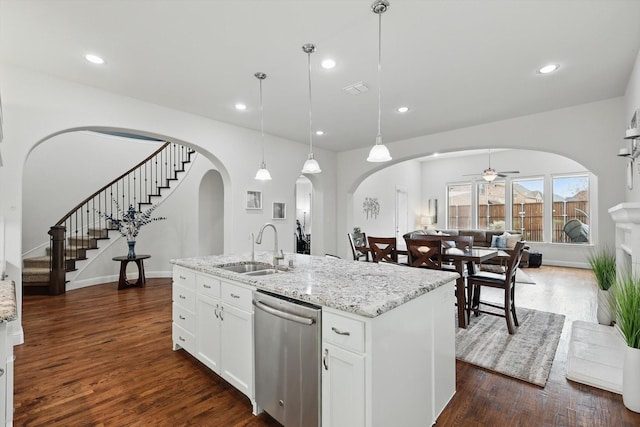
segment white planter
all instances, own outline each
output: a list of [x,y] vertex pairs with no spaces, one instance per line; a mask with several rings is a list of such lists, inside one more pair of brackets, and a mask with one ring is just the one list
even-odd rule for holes
[[628,346],[626,348],[623,370],[623,400],[624,404],[629,410],[640,413],[640,349],[636,349]]
[[610,326],[612,323],[613,318],[612,315],[610,302],[611,300],[611,296],[608,290],[603,290],[598,287],[597,300],[597,317],[598,323],[603,325]]

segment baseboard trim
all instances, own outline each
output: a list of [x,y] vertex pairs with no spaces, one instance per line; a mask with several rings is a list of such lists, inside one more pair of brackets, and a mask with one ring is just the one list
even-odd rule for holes
[[[91,286],[118,281],[119,277],[118,275],[110,275],[106,276],[102,276],[86,279],[76,281],[72,281],[66,284],[66,291],[78,289]],[[150,272],[145,272],[145,276],[147,279],[152,278],[168,278],[172,277],[172,271],[152,271]],[[133,279],[137,277],[137,273],[130,273],[129,278]]]

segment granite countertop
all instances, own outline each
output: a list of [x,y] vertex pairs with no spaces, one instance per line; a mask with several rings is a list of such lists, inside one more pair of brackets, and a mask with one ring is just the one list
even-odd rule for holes
[[[450,272],[407,267],[390,264],[359,262],[334,258],[296,254],[287,254],[284,264],[288,265],[289,260],[293,260],[294,267],[286,271],[264,276],[249,276],[217,268],[230,264],[250,261],[251,253],[245,254],[210,256],[170,260],[173,264],[254,286],[259,289],[305,301],[322,306],[329,307],[367,317],[375,317],[456,279],[459,274]],[[271,264],[273,252],[255,252],[255,261]]]
[[6,322],[11,321],[16,319],[17,315],[17,309],[15,289],[15,285],[13,281],[0,281],[0,322]]

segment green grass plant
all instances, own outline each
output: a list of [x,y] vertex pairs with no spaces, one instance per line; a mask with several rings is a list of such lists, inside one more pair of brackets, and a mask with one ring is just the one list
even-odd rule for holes
[[640,349],[640,279],[627,274],[625,277],[619,278],[613,290],[613,305],[617,323],[623,335],[628,346],[633,348]]
[[596,278],[597,283],[600,289],[607,290],[616,282],[616,259],[615,254],[610,248],[603,248],[598,250],[595,250],[589,255],[588,260],[592,270]]

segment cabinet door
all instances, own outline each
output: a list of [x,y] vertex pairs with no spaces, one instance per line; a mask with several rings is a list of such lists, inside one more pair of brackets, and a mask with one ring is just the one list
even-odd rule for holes
[[244,394],[253,399],[253,314],[236,308],[227,304],[223,304],[220,314],[221,322],[222,326],[221,331],[221,353],[222,369],[221,376]]
[[365,425],[365,359],[363,355],[348,351],[327,343],[323,341],[322,352],[322,427],[339,427],[344,426],[357,427]]
[[221,305],[220,301],[207,298],[199,297],[197,301],[197,314],[196,337],[197,358],[216,373],[220,374],[220,335],[221,323],[220,319]]

